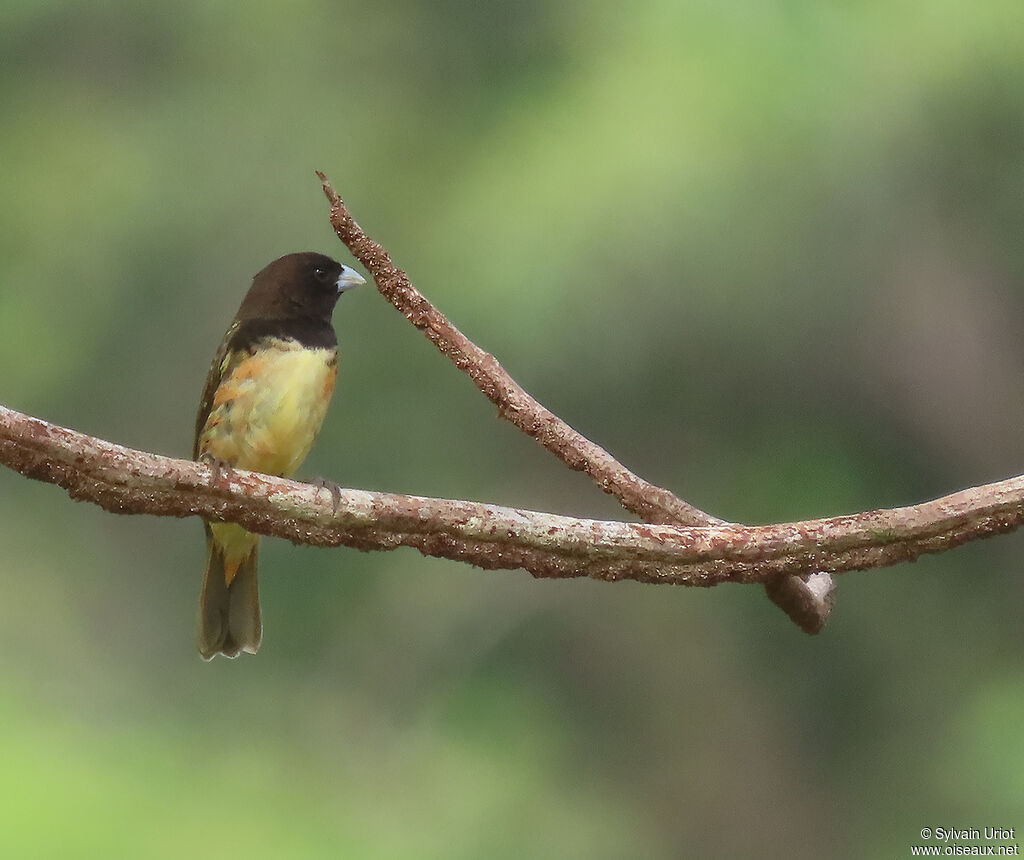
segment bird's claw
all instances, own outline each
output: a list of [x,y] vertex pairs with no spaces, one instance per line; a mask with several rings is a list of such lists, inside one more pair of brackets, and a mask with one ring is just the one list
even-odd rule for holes
[[336,483],[328,479],[321,477],[316,477],[311,483],[318,488],[327,490],[331,494],[332,502],[332,513],[336,515],[340,506],[341,498],[341,487]]
[[211,469],[211,484],[215,485],[219,483],[222,477],[226,477],[229,483],[235,471],[227,460],[205,453],[199,456],[199,461],[204,463]]

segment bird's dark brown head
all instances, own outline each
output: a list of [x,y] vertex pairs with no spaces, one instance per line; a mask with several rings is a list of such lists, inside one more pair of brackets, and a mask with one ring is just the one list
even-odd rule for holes
[[312,251],[285,255],[273,261],[257,274],[239,309],[236,319],[240,321],[253,320],[308,320],[329,323],[336,303],[342,292],[366,281],[352,269],[324,255]]

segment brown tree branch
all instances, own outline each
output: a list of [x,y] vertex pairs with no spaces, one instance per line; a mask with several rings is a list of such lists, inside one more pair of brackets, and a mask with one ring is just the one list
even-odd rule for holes
[[310,485],[239,470],[211,485],[212,471],[205,465],[125,448],[0,406],[0,462],[26,476],[62,486],[73,499],[89,501],[115,513],[192,516],[236,522],[255,532],[287,538],[296,543],[381,551],[409,545],[428,555],[464,561],[489,569],[524,568],[537,577],[581,577],[704,586],[728,582],[765,584],[782,575],[805,575],[820,571],[839,572],[885,566],[950,549],[968,541],[1012,530],[1024,523],[1024,476],[970,489],[919,505],[795,523],[753,527],[724,524],[704,528],[580,519],[477,503],[342,489],[336,513],[330,494]]
[[[417,328],[498,407],[499,414],[542,445],[572,469],[586,472],[602,490],[614,496],[624,508],[647,522],[691,526],[722,525],[726,522],[699,510],[666,489],[647,482],[618,462],[611,454],[579,433],[533,398],[505,370],[493,355],[480,348],[462,333],[413,286],[404,270],[397,267],[384,247],[366,234],[355,220],[323,172],[316,171],[330,205],[330,220],[339,238],[371,274],[381,294]],[[812,587],[800,576],[777,577],[766,585],[767,595],[808,634],[821,631],[831,610],[832,581],[823,573]]]
[[634,474],[598,445],[592,442],[544,407],[515,382],[494,356],[476,345],[460,331],[412,285],[406,272],[396,266],[385,248],[366,234],[354,219],[324,174],[316,171],[330,204],[330,220],[339,238],[371,274],[381,294],[461,370],[470,377],[478,389],[496,405],[501,416],[533,438],[570,468],[588,474],[601,489],[617,498],[622,506],[648,522],[687,525],[707,525],[723,522],[690,505],[666,489],[654,485]]

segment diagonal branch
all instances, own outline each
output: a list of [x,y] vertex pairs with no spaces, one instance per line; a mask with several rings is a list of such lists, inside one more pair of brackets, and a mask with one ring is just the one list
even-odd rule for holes
[[[665,489],[645,481],[616,460],[611,454],[579,433],[533,398],[508,374],[494,356],[473,343],[412,285],[405,271],[396,266],[385,248],[366,234],[355,220],[324,173],[316,171],[330,205],[330,221],[340,239],[371,274],[381,294],[461,370],[470,377],[478,389],[498,407],[499,414],[542,445],[572,469],[586,472],[602,490],[614,496],[624,508],[647,522],[691,526],[719,525],[725,522],[696,508]],[[796,576],[779,577],[766,584],[768,597],[807,633],[817,633],[822,629],[831,611],[832,583],[825,573],[812,585]]]
[[0,463],[28,477],[62,486],[73,499],[92,502],[114,513],[190,517],[236,522],[255,532],[287,538],[295,543],[374,550],[411,546],[428,555],[464,561],[486,569],[524,568],[537,577],[580,577],[708,587],[725,582],[765,584],[782,575],[801,575],[823,570],[833,572],[880,567],[947,550],[972,540],[1012,530],[1024,523],[1024,476],[970,489],[919,505],[795,523],[750,527],[725,524],[703,528],[581,519],[478,503],[341,489],[336,512],[330,495],[310,485],[239,470],[213,484],[209,466],[122,447],[0,406]]
[[316,171],[331,206],[330,217],[332,225],[341,240],[372,275],[382,295],[393,305],[474,383],[498,408],[500,415],[538,442],[572,469],[585,472],[606,492],[618,499],[622,506],[648,522],[705,525],[722,522],[683,501],[666,489],[651,484],[630,471],[605,450],[585,437],[539,403],[510,376],[493,355],[480,348],[461,332],[412,285],[405,271],[397,267],[384,247],[366,234],[354,219],[324,174]]

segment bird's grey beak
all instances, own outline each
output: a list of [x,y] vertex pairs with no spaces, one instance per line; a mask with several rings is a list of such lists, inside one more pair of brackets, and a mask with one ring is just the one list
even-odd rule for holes
[[339,294],[349,289],[366,283],[365,279],[357,272],[350,267],[343,265],[339,276],[336,283]]

